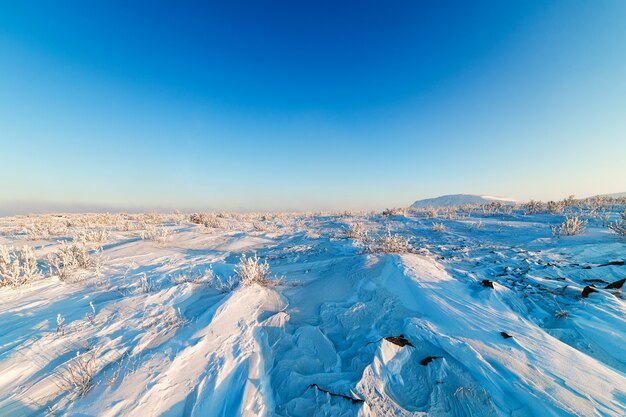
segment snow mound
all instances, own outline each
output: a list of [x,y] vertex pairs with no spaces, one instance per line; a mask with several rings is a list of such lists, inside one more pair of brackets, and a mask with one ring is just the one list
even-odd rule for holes
[[506,204],[514,204],[518,201],[510,198],[464,194],[455,194],[453,195],[446,195],[434,198],[424,199],[416,201],[410,206],[414,208],[435,207],[441,207],[456,206],[470,204],[489,204],[495,202],[500,202]]

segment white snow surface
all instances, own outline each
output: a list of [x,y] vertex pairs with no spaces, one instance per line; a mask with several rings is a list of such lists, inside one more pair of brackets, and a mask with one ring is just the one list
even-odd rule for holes
[[468,194],[456,194],[452,195],[446,195],[433,198],[417,200],[410,206],[414,208],[437,207],[444,207],[459,206],[469,204],[475,205],[476,204],[487,204],[495,202],[500,202],[506,204],[514,204],[519,201],[509,198],[503,197],[474,195]]
[[[172,234],[162,242],[139,239],[139,232],[118,230],[113,226],[100,254],[103,264],[100,271],[78,271],[69,282],[48,273],[43,259],[64,239],[69,240],[73,229],[98,226],[69,226],[65,235],[30,241],[21,231],[46,217],[0,218],[0,245],[35,247],[43,276],[21,288],[0,288],[0,416],[9,416],[441,416],[626,416],[626,306],[622,290],[604,290],[606,284],[626,277],[626,242],[591,221],[583,235],[553,239],[549,226],[564,220],[562,215],[482,214],[477,211],[469,217],[437,221],[445,224],[445,231],[432,231],[433,221],[413,212],[403,216],[358,215],[266,216],[260,220],[228,218],[222,228],[208,228],[181,220],[160,224]],[[344,238],[346,228],[358,221],[373,238],[390,230],[410,239],[415,251],[403,254],[367,253],[362,242]],[[270,264],[270,273],[278,278],[273,284],[221,288],[214,282],[225,282],[232,277],[241,254],[254,252]],[[90,389],[83,397],[72,395],[72,387],[63,381],[77,354],[93,355],[95,367]],[[582,299],[581,290],[593,282],[598,291]],[[401,336],[411,344],[401,347],[384,338]],[[55,331],[58,313],[65,319],[64,334]],[[141,289],[143,274],[153,287]],[[480,285],[484,279],[492,280],[494,289]],[[194,280],[179,280],[180,275],[200,277]],[[208,282],[211,270],[218,281]]]

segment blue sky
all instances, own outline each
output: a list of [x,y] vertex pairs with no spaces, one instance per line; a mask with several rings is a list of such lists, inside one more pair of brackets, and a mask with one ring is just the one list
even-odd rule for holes
[[525,1],[515,2],[383,1],[319,1],[213,2],[42,1],[1,2],[0,7],[0,206],[10,211],[68,208],[296,209],[373,208],[408,205],[416,199],[451,193],[471,193],[549,199],[626,190],[626,1]]

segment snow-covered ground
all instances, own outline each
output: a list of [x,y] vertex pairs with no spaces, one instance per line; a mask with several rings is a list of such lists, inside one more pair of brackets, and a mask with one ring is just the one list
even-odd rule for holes
[[[186,215],[71,215],[0,218],[0,245],[11,247],[33,246],[39,275],[26,284],[0,287],[0,416],[56,415],[99,416],[530,416],[626,416],[626,306],[622,290],[604,287],[626,277],[626,242],[600,223],[614,220],[622,207],[612,207],[604,219],[591,218],[582,235],[553,237],[550,226],[562,223],[564,215],[526,214],[521,210],[448,209],[444,212],[410,210],[403,214],[230,215],[208,216],[195,225]],[[249,257],[254,253],[269,264],[270,283],[238,285],[237,267],[243,253]],[[75,242],[76,251],[86,247],[88,259],[60,270],[48,266]]]

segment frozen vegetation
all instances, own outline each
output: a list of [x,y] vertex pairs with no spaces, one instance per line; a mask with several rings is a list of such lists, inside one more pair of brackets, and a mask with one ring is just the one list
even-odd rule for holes
[[626,309],[622,288],[626,274],[626,198],[602,198],[518,204],[494,200],[482,205],[388,209],[384,213],[240,214],[225,213],[167,214],[65,214],[0,218],[0,415],[5,416],[391,416],[626,416]]

